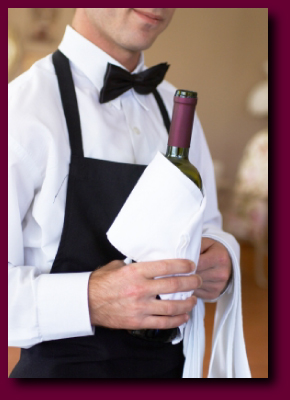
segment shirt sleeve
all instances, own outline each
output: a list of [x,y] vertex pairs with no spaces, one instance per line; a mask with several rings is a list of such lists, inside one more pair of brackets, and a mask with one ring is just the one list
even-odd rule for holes
[[[8,144],[8,226],[8,345],[13,346],[27,348],[43,341],[93,334],[93,329],[90,323],[88,304],[88,282],[90,273],[50,274],[48,269],[41,265],[26,265],[24,247],[23,230],[26,225],[26,216],[28,211],[33,205],[33,201],[39,190],[42,179],[39,169],[21,146],[11,135]],[[13,128],[13,122],[9,126]]]

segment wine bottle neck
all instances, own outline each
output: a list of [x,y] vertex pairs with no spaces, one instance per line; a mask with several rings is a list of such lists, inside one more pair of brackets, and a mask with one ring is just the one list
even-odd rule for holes
[[171,124],[169,133],[168,144],[170,146],[182,148],[189,148],[191,141],[192,130],[194,119],[195,109],[197,102],[197,98],[186,98],[174,97],[174,105]]
[[185,148],[173,146],[167,146],[166,157],[172,157],[184,159],[188,159],[189,149],[190,148]]

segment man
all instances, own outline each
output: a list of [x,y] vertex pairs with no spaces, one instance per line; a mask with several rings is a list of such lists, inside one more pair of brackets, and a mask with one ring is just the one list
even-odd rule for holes
[[[181,324],[186,323],[198,297],[207,300],[215,299],[226,289],[231,273],[231,258],[225,246],[219,242],[217,231],[221,231],[221,219],[217,207],[212,163],[200,124],[197,118],[193,130],[194,147],[190,155],[201,174],[208,196],[200,258],[195,275],[156,279],[154,277],[193,272],[195,265],[189,260],[158,260],[154,262],[123,264],[124,256],[111,246],[105,234],[140,176],[157,151],[166,151],[167,133],[153,93],[141,95],[132,88],[107,102],[99,101],[108,62],[134,73],[144,70],[143,50],[147,49],[168,25],[175,9],[77,9],[72,26],[68,27],[57,54],[39,61],[27,72],[10,84],[9,101],[9,194],[9,345],[23,348],[20,361],[10,377],[36,378],[177,378],[182,376],[184,361],[181,338],[178,344],[172,344],[172,335]],[[168,82],[164,81],[157,87],[167,110],[171,112],[174,89]],[[136,337],[127,331],[145,331],[149,329],[165,331],[166,339],[153,339]],[[158,300],[158,294],[181,292],[193,290],[195,295],[185,300]],[[211,238],[212,226],[215,234]]]

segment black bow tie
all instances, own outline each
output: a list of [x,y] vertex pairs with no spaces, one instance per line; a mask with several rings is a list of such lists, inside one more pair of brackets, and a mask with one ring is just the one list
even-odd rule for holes
[[161,83],[169,67],[168,63],[162,63],[152,67],[137,74],[132,74],[125,70],[117,66],[108,63],[106,73],[104,79],[104,85],[100,93],[100,103],[104,103],[116,98],[133,87],[138,94],[149,94]]

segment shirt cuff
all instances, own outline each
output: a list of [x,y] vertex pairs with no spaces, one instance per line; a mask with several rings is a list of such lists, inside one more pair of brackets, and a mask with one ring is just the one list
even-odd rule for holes
[[90,321],[88,302],[88,283],[91,272],[84,273],[44,274],[39,276],[36,289],[38,323],[41,337],[43,341],[53,340],[74,337],[93,335],[94,331]]

